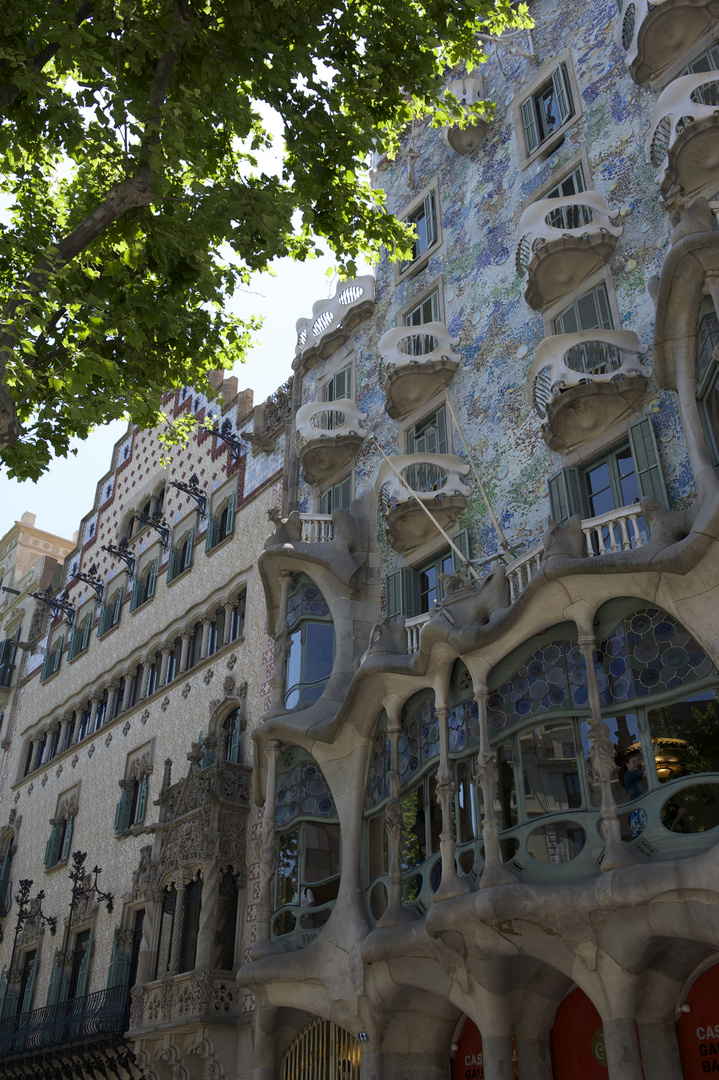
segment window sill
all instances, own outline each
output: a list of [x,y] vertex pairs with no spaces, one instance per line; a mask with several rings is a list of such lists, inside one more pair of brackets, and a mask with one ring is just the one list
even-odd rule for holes
[[544,161],[556,151],[564,142],[566,133],[579,118],[577,113],[576,113],[566,121],[564,125],[546,139],[527,157],[520,162],[520,170],[524,170],[531,165],[539,161]]
[[141,604],[133,610],[130,611],[130,615],[133,616],[145,608],[154,598],[154,596],[148,599],[147,599]]
[[189,573],[192,569],[193,564],[191,562],[190,565],[184,568],[176,574],[177,575],[170,580],[166,580],[166,584],[169,588],[179,580]]
[[399,284],[416,276],[425,269],[432,257],[438,252],[442,245],[442,241],[440,238],[432,247],[428,249],[419,256],[409,265],[405,269],[401,269],[401,263],[396,263],[397,271],[395,283]]
[[131,837],[142,835],[145,830],[144,822],[138,822],[126,829],[120,831],[114,832],[115,839],[120,840]]
[[73,664],[89,651],[89,645],[77,653],[72,658],[68,657],[66,662],[70,665]]
[[234,537],[234,529],[233,532],[228,535],[221,540],[210,549],[205,554],[209,557],[215,554],[219,550],[227,545]]
[[107,639],[113,631],[117,629],[120,624],[119,618],[118,621],[105,631],[102,635],[98,634],[96,635],[98,639],[103,641]]
[[67,859],[61,860],[55,864],[51,867],[44,867],[44,873],[51,874],[58,870],[66,868],[69,862],[69,858],[65,858]]

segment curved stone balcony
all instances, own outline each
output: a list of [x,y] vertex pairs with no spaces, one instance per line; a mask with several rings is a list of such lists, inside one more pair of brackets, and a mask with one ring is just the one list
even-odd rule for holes
[[682,76],[668,85],[658,98],[646,147],[647,160],[658,170],[657,179],[665,200],[678,192],[689,198],[701,194],[711,197],[719,188],[719,71]]
[[545,441],[551,450],[568,452],[607,430],[624,417],[637,409],[647,389],[648,381],[639,355],[647,351],[634,333],[629,331],[591,330],[573,334],[551,336],[540,342],[527,377],[527,399],[543,422],[542,429]]
[[[387,526],[386,535],[393,549],[400,553],[407,553],[429,540],[439,538],[440,534],[433,523],[432,518],[446,531],[451,529],[465,508],[470,490],[460,479],[469,471],[469,466],[454,455],[415,454],[394,456],[388,461],[383,459],[379,469],[375,487],[379,494],[379,503]],[[407,486],[396,476],[392,466],[403,479]],[[430,515],[419,504],[420,500]]]
[[296,323],[297,338],[295,356],[304,360],[327,357],[347,339],[352,330],[374,310],[375,296],[375,279],[371,274],[357,279],[338,283],[334,298],[317,301],[313,306],[312,317],[299,319]]
[[652,78],[677,59],[685,55],[711,25],[719,13],[719,0],[632,0],[628,3],[624,0],[615,29],[615,43],[626,51],[625,61],[635,82],[641,84]]
[[432,322],[415,326],[393,327],[383,335],[379,342],[380,360],[379,379],[386,397],[385,409],[392,419],[399,419],[428,403],[451,379],[462,358],[452,350],[456,343],[443,323]]
[[606,262],[614,251],[622,229],[611,222],[617,212],[610,212],[601,194],[595,191],[586,191],[576,195],[538,200],[527,208],[520,219],[516,263],[518,274],[528,278],[525,299],[534,310],[540,310],[564,295]]
[[[449,147],[461,156],[473,153],[478,147],[487,131],[489,124],[487,120],[482,118],[475,118],[471,124],[463,128],[458,125],[443,128],[443,136]],[[455,96],[459,104],[465,107],[472,105],[484,99],[483,87],[481,79],[470,76],[465,76],[449,83],[446,91]]]
[[296,415],[296,443],[304,478],[309,484],[321,484],[351,461],[365,437],[366,433],[362,425],[365,415],[359,413],[352,399],[341,399],[330,403],[309,403],[301,406]]

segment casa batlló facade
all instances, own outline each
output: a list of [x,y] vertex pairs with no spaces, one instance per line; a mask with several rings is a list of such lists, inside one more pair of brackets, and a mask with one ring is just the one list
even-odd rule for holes
[[[417,228],[413,257],[346,284],[298,321],[292,384],[259,409],[218,379],[217,435],[202,434],[163,471],[151,432],[122,441],[65,569],[74,630],[61,610],[21,674],[0,781],[11,880],[31,877],[46,893],[14,931],[18,897],[3,925],[6,1075],[76,1075],[83,1070],[160,1080],[252,1077],[256,1080],[436,1080],[576,1080],[686,1080],[719,1071],[719,873],[719,622],[719,411],[719,9],[710,3],[559,4],[533,3],[534,28],[492,44],[481,72],[456,73],[449,86],[460,100],[494,99],[494,117],[465,130],[414,126],[395,160],[377,159],[372,173],[394,212]],[[189,390],[166,404],[208,415],[211,403]]]

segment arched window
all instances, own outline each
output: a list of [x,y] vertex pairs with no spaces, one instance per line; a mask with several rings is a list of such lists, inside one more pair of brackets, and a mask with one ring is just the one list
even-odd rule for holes
[[239,894],[239,875],[233,868],[226,868],[221,874],[216,913],[215,933],[213,959],[213,968],[230,971],[235,971],[235,944]]
[[719,347],[719,319],[711,298],[707,297],[700,303],[697,333],[697,395],[700,407],[700,413],[711,458],[715,466],[719,464],[719,363],[716,358],[716,352]]
[[331,674],[334,661],[334,629],[328,605],[317,586],[303,573],[294,578],[289,591],[287,617],[290,636],[290,645],[286,668],[286,683],[285,708],[298,711],[308,708],[317,701],[322,694]]
[[170,551],[168,563],[167,578],[168,583],[172,581],[185,571],[191,567],[192,563],[194,544],[194,526],[186,533],[185,533],[176,547],[173,546]]
[[[612,785],[624,841],[667,858],[701,851],[719,835],[719,680],[711,660],[689,633],[667,613],[633,599],[609,602],[599,613],[594,661],[604,720],[613,744],[617,773]],[[493,810],[499,820],[501,854],[522,881],[557,881],[585,878],[597,873],[604,843],[599,827],[601,792],[592,757],[586,668],[573,623],[564,623],[523,644],[496,666],[489,678],[488,723],[499,774]],[[403,901],[422,912],[432,900],[439,861],[433,790],[439,747],[433,704],[427,694],[410,699],[405,708],[397,749],[401,789]],[[449,750],[456,790],[453,817],[458,871],[475,884],[483,867],[481,812],[476,776],[476,755],[479,742],[478,713],[466,667],[457,662],[448,718]],[[379,722],[371,753],[365,797],[368,893],[371,913],[378,919],[386,906],[387,870],[384,815],[390,800],[389,778],[390,744],[384,715]]]
[[[160,979],[169,974],[177,974],[194,969],[201,908],[202,878],[199,871],[180,894],[183,898],[183,910],[178,912],[178,892],[174,883],[165,889],[161,913],[160,932],[155,979]],[[178,967],[176,972],[170,970],[170,959],[172,951],[172,944],[175,933],[180,934]]]
[[282,1059],[281,1080],[294,1080],[300,1076],[305,1080],[361,1080],[362,1070],[362,1048],[356,1037],[329,1020],[316,1018],[294,1040]]
[[278,842],[278,864],[275,879],[275,912],[272,922],[272,936],[283,941],[288,949],[298,949],[310,943],[319,933],[330,916],[339,889],[340,871],[340,831],[333,797],[320,766],[307,752],[298,747],[290,747],[284,754],[278,769],[276,795],[276,815]]
[[206,552],[210,551],[233,533],[234,529],[235,503],[235,497],[233,493],[214,515],[210,515],[206,536]]
[[190,641],[189,646],[187,670],[190,669],[202,659],[202,646],[203,628],[202,623],[198,621],[193,628],[193,635]]
[[240,709],[236,709],[226,718],[222,726],[225,749],[225,760],[232,763],[239,764],[240,760],[241,713]]
[[97,634],[100,637],[107,633],[111,628],[118,624],[120,620],[122,603],[124,590],[121,585],[112,596],[107,604],[103,603],[100,616]]

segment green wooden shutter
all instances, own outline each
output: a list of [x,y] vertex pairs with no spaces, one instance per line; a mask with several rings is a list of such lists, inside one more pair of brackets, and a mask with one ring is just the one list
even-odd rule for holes
[[[71,842],[72,840],[74,819],[72,815],[69,815],[65,829],[64,838],[60,860],[63,861],[69,858]],[[59,835],[63,835],[60,832]]]
[[437,432],[437,448],[436,452],[440,454],[444,454],[448,453],[448,443],[446,417],[446,411],[443,405],[437,412],[436,416]]
[[114,825],[114,830],[116,834],[127,830],[130,826],[130,817],[132,793],[132,789],[129,784],[122,788],[120,798],[116,806]]
[[668,502],[663,473],[660,462],[652,423],[650,417],[645,417],[629,425],[627,432],[634,461],[639,487],[643,497],[654,497],[668,507]]
[[85,620],[83,628],[81,648],[80,651],[82,651],[88,646],[92,623],[92,616],[88,615]]
[[560,126],[565,123],[573,113],[574,110],[566,65],[562,63],[558,67],[553,73],[552,80],[555,98],[559,115],[559,122]]
[[186,544],[184,562],[182,569],[186,569],[191,566],[194,541],[194,527],[192,527],[189,532]]
[[114,626],[118,624],[121,616],[121,612],[123,597],[123,590],[121,587],[116,594],[114,606],[112,614],[112,621],[111,625]]
[[134,581],[132,589],[130,605],[130,610],[133,611],[140,607],[144,601],[145,597],[145,589],[144,582],[139,578]]
[[49,645],[48,650],[45,655],[42,666],[40,678],[41,682],[46,680],[51,674],[54,655],[53,653],[49,651]]
[[58,669],[60,665],[64,641],[64,636],[61,636],[58,641],[54,654],[52,665],[52,673],[55,673]]
[[108,632],[112,624],[112,609],[104,605],[102,605],[98,626],[97,636],[101,637]]
[[584,515],[584,504],[582,484],[582,476],[577,468],[564,468],[548,479],[548,487],[550,502],[550,512],[552,520],[558,525],[562,525],[575,514]]
[[87,991],[90,962],[93,940],[92,934],[90,933],[82,960],[80,964],[75,992],[75,998],[81,998],[87,995]]
[[146,809],[148,792],[148,786],[149,778],[147,773],[143,773],[139,783],[138,797],[137,802],[135,820],[134,824],[138,824],[144,821],[146,813]]
[[147,599],[153,598],[155,591],[156,578],[157,570],[157,558],[152,563],[150,569],[147,586]]
[[57,824],[52,826],[51,832],[46,845],[44,860],[44,865],[47,870],[56,865],[59,860],[61,840],[62,840],[62,824]]
[[234,529],[235,501],[235,494],[233,493],[230,498],[227,507],[227,514],[225,532],[225,536],[231,535]]
[[535,112],[534,99],[531,97],[522,103],[521,110],[527,156],[531,155],[536,148],[540,145],[540,141],[537,126]]
[[[47,999],[47,1006],[51,1006],[56,1004],[62,999],[61,996],[61,970],[57,962],[60,954],[56,949],[53,959],[52,967]],[[62,982],[65,983],[65,978]]]
[[118,948],[116,939],[114,939],[110,966],[108,972],[107,987],[109,988],[126,985],[128,977],[130,956],[126,950]]
[[180,553],[173,547],[171,547],[169,555],[166,579],[168,583],[172,582],[178,575],[180,566]]
[[17,1010],[18,989],[16,985],[8,985],[6,992],[3,987],[3,997],[2,1018],[14,1016]]
[[401,618],[410,617],[419,614],[419,581],[416,569],[403,567],[387,575],[387,616],[390,621],[395,621]]
[[[469,535],[467,529],[463,529],[451,538],[453,542],[465,558],[469,560]],[[453,569],[456,571],[465,565],[454,550],[452,550],[452,557]]]
[[219,523],[214,517],[210,516],[207,528],[205,544],[205,551],[208,552],[216,546],[219,540]]
[[32,1002],[39,957],[36,952],[26,984],[20,1008],[20,1013],[26,1013],[30,1011],[32,1007]]
[[427,248],[432,247],[437,238],[437,230],[435,200],[435,194],[432,190],[425,198],[424,205],[427,240]]

